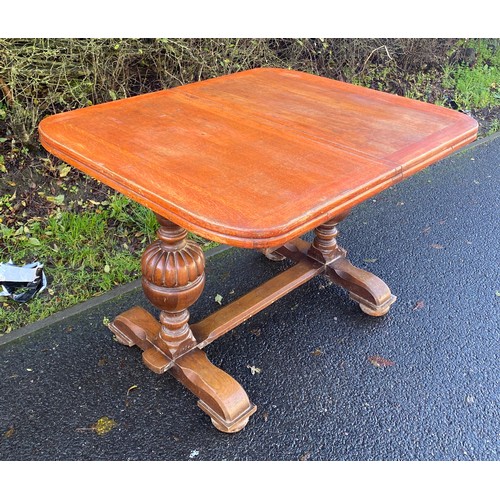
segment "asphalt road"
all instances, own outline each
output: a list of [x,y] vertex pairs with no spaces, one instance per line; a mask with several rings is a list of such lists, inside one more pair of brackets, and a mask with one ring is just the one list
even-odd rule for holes
[[[158,376],[143,367],[140,350],[117,344],[102,322],[137,303],[151,310],[139,289],[0,346],[0,460],[15,460],[310,461],[496,461],[499,457],[499,260],[500,138],[455,154],[357,207],[341,225],[340,243],[347,249],[352,262],[382,277],[398,298],[386,318],[365,317],[345,292],[318,276],[206,348],[209,359],[240,382],[259,409],[242,432],[230,435],[217,432],[192,395],[168,374]],[[286,263],[272,263],[256,252],[233,249],[210,258],[207,264],[207,285],[202,297],[190,312],[195,322],[219,307],[214,298],[219,293],[225,304],[286,268]],[[100,436],[95,424],[105,416],[117,425]],[[394,364],[376,368],[368,358],[378,355]]]

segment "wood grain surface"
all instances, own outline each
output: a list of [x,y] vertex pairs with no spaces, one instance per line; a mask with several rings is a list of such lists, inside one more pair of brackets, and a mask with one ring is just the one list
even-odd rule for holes
[[282,245],[451,153],[477,137],[477,122],[468,116],[449,109],[301,72],[270,68],[259,68],[201,82],[59,114],[44,119],[39,126],[41,143],[49,152],[188,230],[215,241],[248,248],[264,248]]

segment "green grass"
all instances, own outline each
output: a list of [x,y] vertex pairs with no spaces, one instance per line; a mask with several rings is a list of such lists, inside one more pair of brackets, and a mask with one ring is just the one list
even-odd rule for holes
[[[127,283],[140,276],[140,257],[145,246],[154,239],[158,224],[152,212],[138,204],[120,195],[113,195],[107,202],[103,202],[104,207],[91,212],[72,213],[58,210],[44,221],[35,219],[23,225],[13,228],[0,223],[0,262],[7,262],[10,258],[18,266],[38,260],[43,263],[48,282],[48,288],[26,304],[17,303],[6,297],[0,303],[0,335],[49,316],[54,313],[103,293],[121,284]],[[5,196],[0,199],[0,208],[8,209],[9,201]],[[204,248],[212,246],[203,240]]]

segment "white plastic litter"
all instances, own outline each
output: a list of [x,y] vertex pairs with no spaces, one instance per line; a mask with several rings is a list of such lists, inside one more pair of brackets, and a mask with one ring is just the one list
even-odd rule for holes
[[0,286],[1,284],[0,296],[4,296],[12,298],[15,302],[26,302],[30,300],[37,294],[44,290],[47,285],[47,280],[43,269],[43,265],[39,262],[30,263],[23,266],[17,266],[11,261],[4,263],[0,263]]

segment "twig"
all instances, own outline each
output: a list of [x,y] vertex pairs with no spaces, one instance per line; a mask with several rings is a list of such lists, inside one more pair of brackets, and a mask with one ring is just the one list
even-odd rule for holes
[[368,57],[366,59],[360,72],[360,73],[364,71],[366,65],[372,56],[375,52],[381,49],[385,49],[386,53],[390,60],[394,60],[393,59],[390,54],[386,45],[382,45],[382,46],[376,48],[372,50]]

